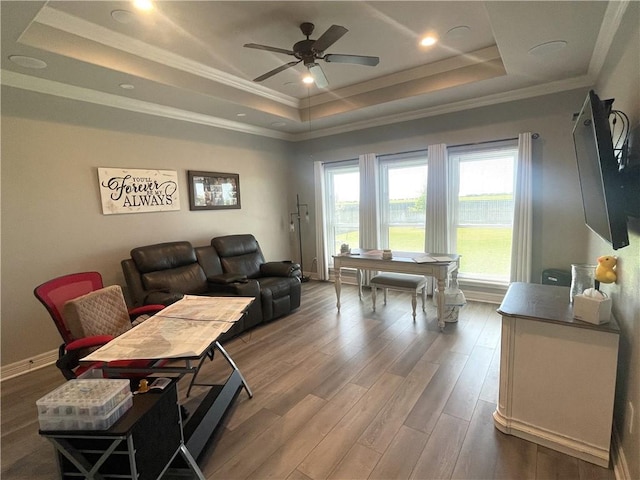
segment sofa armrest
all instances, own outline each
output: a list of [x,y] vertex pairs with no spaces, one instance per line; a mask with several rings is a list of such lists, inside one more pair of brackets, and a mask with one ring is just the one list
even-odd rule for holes
[[148,305],[156,305],[158,304],[167,306],[183,298],[184,294],[177,292],[168,292],[154,291],[147,294],[144,301]]
[[300,269],[300,265],[296,263],[285,261],[280,262],[267,262],[261,265],[260,266],[260,271],[262,276],[269,277],[297,277],[301,275]]
[[246,281],[240,282],[218,283],[209,282],[207,295],[231,295],[235,296],[258,297],[260,296],[260,288],[259,283],[255,280],[245,280]]
[[247,276],[245,275],[233,273],[223,273],[225,274],[213,275],[206,278],[210,286],[213,285],[225,285],[233,283],[247,283]]

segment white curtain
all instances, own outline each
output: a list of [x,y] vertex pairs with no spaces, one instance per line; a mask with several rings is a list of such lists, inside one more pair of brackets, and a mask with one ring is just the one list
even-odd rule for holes
[[319,280],[329,280],[327,256],[325,222],[325,204],[324,200],[325,194],[325,184],[324,165],[319,161],[314,163],[315,200],[316,236],[316,267]]
[[[359,240],[360,248],[369,249],[375,249],[379,248],[379,205],[378,196],[379,176],[378,159],[376,154],[370,154],[359,155],[360,191],[359,228]],[[368,285],[370,279],[376,272],[364,271],[362,282],[364,285]]]
[[[428,146],[428,167],[426,213],[426,224],[425,251],[429,253],[447,253],[449,249],[449,218],[450,204],[448,183],[447,152],[447,144],[436,144]],[[433,293],[433,279],[429,276],[427,287],[429,293]]]
[[377,156],[374,154],[366,154],[359,157],[360,184],[359,236],[361,248],[377,249],[379,245],[379,234],[378,193],[379,177]]
[[449,206],[447,156],[447,149],[446,144],[437,144],[428,146],[428,168],[427,191],[426,222],[425,251],[429,253],[446,253],[449,248],[449,221],[448,216]]
[[532,232],[532,134],[527,132],[519,134],[518,141],[518,155],[515,172],[514,213],[510,282],[531,282]]

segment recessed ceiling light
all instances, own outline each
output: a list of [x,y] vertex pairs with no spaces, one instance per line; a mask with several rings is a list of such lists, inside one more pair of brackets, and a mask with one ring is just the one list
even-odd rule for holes
[[420,42],[420,45],[424,47],[431,46],[437,43],[437,41],[438,41],[436,36],[430,34],[422,38]]
[[529,49],[528,53],[532,55],[539,56],[547,55],[558,51],[562,49],[567,46],[567,41],[557,40],[543,43],[535,46]]
[[445,34],[446,38],[450,40],[459,39],[463,37],[468,34],[472,29],[468,26],[464,25],[460,25],[452,28]]
[[127,90],[131,90],[135,89],[135,86],[132,84],[126,83],[122,83],[118,85],[120,86],[120,88]]
[[27,68],[38,69],[42,69],[47,67],[47,63],[39,59],[27,56],[17,55],[12,55],[8,57],[10,61],[20,66]]
[[115,10],[111,12],[112,18],[116,21],[120,23],[125,24],[133,23],[135,20],[135,14],[129,11],[123,10]]
[[151,10],[153,8],[153,4],[151,0],[134,0],[133,3],[136,8],[140,10],[147,11]]

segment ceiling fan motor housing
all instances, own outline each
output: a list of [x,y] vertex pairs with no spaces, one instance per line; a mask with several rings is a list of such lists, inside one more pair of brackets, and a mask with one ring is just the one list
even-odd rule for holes
[[315,53],[312,48],[315,42],[315,40],[306,39],[298,42],[293,46],[293,50],[295,57],[306,62],[308,60],[313,60]]

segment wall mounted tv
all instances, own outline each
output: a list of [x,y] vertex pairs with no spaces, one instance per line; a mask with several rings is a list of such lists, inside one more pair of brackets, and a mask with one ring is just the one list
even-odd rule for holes
[[573,133],[583,204],[585,223],[594,232],[610,244],[615,250],[629,245],[622,175],[614,147],[609,119],[612,109],[613,100],[601,100],[592,89],[586,99],[575,123]]

